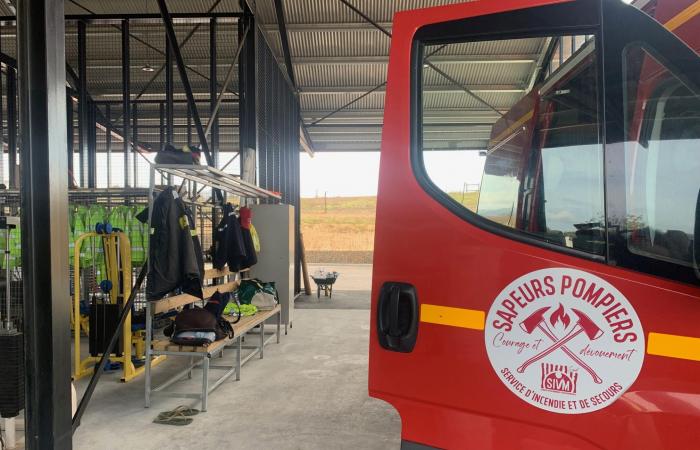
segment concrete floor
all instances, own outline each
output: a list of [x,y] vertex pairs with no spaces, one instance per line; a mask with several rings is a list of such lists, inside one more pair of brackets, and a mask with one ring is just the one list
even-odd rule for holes
[[[117,375],[105,376],[98,387],[80,428],[74,436],[74,449],[230,449],[391,449],[400,447],[400,417],[388,404],[367,397],[367,356],[369,321],[369,294],[365,285],[365,290],[350,292],[338,290],[332,299],[301,298],[295,315],[294,326],[278,345],[273,343],[266,347],[264,360],[254,359],[243,367],[241,382],[230,379],[209,396],[209,411],[195,417],[193,423],[184,427],[156,425],[151,422],[159,412],[184,404],[193,404],[191,400],[155,397],[151,409],[143,409],[143,379],[139,378],[125,385],[117,382]],[[153,371],[156,382],[165,378],[184,363],[171,358]],[[181,382],[170,388],[195,393],[201,384],[196,372],[193,380]],[[336,270],[347,275],[369,273],[366,268]],[[79,396],[88,382],[82,379],[78,384]]]

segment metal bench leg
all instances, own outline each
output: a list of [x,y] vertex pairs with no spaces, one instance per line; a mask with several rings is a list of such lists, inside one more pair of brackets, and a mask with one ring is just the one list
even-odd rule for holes
[[150,302],[146,302],[146,321],[145,325],[146,329],[145,355],[146,359],[145,364],[145,407],[150,408],[151,382],[151,370],[152,348],[151,349],[152,341],[152,318],[150,306]]
[[192,370],[194,363],[194,359],[195,358],[191,357],[189,359],[189,364],[190,368],[187,375],[188,377],[188,379],[192,379]]
[[277,315],[277,321],[276,340],[277,344],[281,343],[280,342],[281,326],[281,310]]
[[202,406],[201,408],[202,412],[206,412],[207,410],[209,380],[208,377],[210,359],[208,355],[207,357],[203,358],[202,367],[202,374],[203,378],[202,383],[202,398],[201,402]]
[[241,371],[241,359],[242,345],[242,341],[241,336],[238,336],[237,342],[236,367],[236,381],[240,381]]
[[263,359],[265,338],[264,329],[265,322],[263,321],[260,325],[260,359]]

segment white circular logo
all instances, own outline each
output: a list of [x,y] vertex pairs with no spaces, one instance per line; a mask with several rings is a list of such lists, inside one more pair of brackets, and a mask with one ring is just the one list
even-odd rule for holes
[[577,414],[595,411],[610,405],[634,383],[642,367],[645,351],[644,333],[638,317],[629,301],[610,283],[590,273],[568,268],[553,268],[532,272],[517,279],[507,286],[494,301],[488,314],[485,327],[485,343],[489,359],[499,379],[515,394],[523,400],[539,408],[556,413]]

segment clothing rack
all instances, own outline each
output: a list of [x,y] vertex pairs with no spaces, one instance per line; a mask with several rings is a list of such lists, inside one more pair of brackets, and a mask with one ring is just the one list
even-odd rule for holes
[[[155,193],[161,191],[168,185],[178,187],[178,193],[185,203],[204,205],[197,198],[197,187],[190,186],[189,200],[182,190],[188,181],[194,184],[220,190],[224,193],[246,199],[258,200],[269,199],[281,200],[281,194],[267,190],[242,180],[240,177],[226,173],[213,167],[197,165],[173,165],[151,164],[150,169],[148,201],[149,210],[148,225],[152,229],[152,216]],[[145,347],[146,361],[145,365],[146,379],[146,397],[148,405],[151,391],[151,368],[158,359],[170,353],[166,352],[154,352],[153,345],[153,321],[155,312],[161,308],[165,308],[172,297],[167,297],[159,301],[146,301]],[[240,279],[240,273],[227,273],[225,277],[234,283],[238,283]],[[156,185],[156,176],[161,179],[169,180],[167,185]],[[221,206],[212,202],[205,205],[214,208]],[[203,394],[203,405],[206,409],[206,394]],[[148,257],[148,269],[150,273],[151,261]],[[189,297],[183,294],[175,297]],[[217,225],[212,222],[212,228]],[[168,383],[159,389],[167,387]],[[279,308],[275,310],[279,315]],[[241,372],[239,364],[238,374]],[[279,325],[277,335],[279,337]],[[206,380],[205,386],[209,386]],[[262,358],[262,348],[260,352]]]
[[280,193],[269,191],[253,184],[242,180],[239,176],[232,175],[210,166],[194,165],[166,165],[152,164],[150,170],[150,189],[153,190],[156,185],[155,181],[156,173],[159,173],[167,178],[171,176],[190,181],[213,189],[217,189],[229,194],[245,198],[260,199],[275,199],[280,200],[282,197]]

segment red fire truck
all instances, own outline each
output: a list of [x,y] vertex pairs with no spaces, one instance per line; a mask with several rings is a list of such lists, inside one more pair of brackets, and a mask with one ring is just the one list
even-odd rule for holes
[[[547,449],[686,449],[700,447],[700,241],[700,150],[700,0],[651,0],[629,5],[617,0],[501,0],[483,1],[398,13],[394,20],[386,100],[376,224],[369,382],[369,394],[393,404],[402,418],[402,448]],[[470,101],[454,108],[488,133],[480,192],[474,205],[460,201],[430,175],[425,136],[431,132],[424,89],[434,67],[429,58],[438,52],[457,53],[525,48],[534,44],[543,49],[516,100],[502,111],[505,94],[478,93],[462,86]],[[489,75],[498,82],[503,73],[496,70]],[[459,75],[443,74],[458,83]]]

